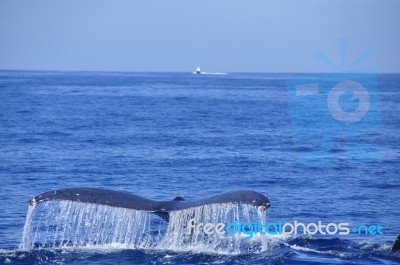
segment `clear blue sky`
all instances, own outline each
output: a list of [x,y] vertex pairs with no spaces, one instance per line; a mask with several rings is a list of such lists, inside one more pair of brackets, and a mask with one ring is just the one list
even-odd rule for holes
[[358,66],[371,67],[380,72],[400,72],[400,0],[337,0],[293,1],[281,0],[198,0],[108,0],[35,0],[0,0],[0,69],[74,70],[129,71],[193,71],[196,66],[202,66],[204,70],[223,72],[324,72],[335,71],[330,66],[316,59],[315,55],[319,50],[336,62],[340,62],[339,38],[346,37],[348,43],[346,64],[352,62],[368,48],[373,54]]

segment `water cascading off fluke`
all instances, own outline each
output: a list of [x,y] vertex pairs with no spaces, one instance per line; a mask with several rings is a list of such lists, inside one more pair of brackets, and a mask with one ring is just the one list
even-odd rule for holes
[[[74,190],[74,197],[68,198],[69,194],[58,193],[58,197],[54,193],[36,196],[30,203],[23,232],[23,236],[20,248],[27,249],[41,247],[92,247],[155,248],[175,250],[191,250],[229,252],[239,253],[248,248],[249,242],[243,236],[197,233],[188,230],[188,222],[191,221],[196,224],[205,223],[217,224],[235,221],[244,222],[256,222],[265,216],[265,211],[271,204],[257,193],[241,191],[236,194],[231,192],[205,199],[190,202],[179,200],[168,202],[158,202],[145,199],[147,204],[142,207],[136,202],[130,203],[131,208],[115,206],[121,197],[113,198],[109,196],[107,201],[103,198],[98,200],[82,196],[82,188],[77,194],[76,189],[68,189],[68,193]],[[264,249],[265,245],[258,242],[250,247]],[[108,190],[102,190],[96,189],[97,192],[110,194]],[[131,195],[123,193],[122,197]],[[244,204],[239,200],[245,200]]]

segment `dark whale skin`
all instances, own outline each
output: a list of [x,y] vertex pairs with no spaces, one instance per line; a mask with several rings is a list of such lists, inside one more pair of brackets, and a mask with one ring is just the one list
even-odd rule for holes
[[66,188],[43,193],[35,197],[29,201],[30,205],[38,204],[46,201],[63,200],[104,205],[153,212],[167,219],[168,219],[168,212],[182,210],[203,205],[219,203],[233,203],[248,204],[260,207],[261,210],[265,210],[269,208],[271,204],[268,198],[260,193],[249,190],[241,190],[226,192],[207,198],[191,201],[185,201],[182,197],[178,197],[171,201],[158,201],[152,200],[139,196],[124,192],[98,188]]

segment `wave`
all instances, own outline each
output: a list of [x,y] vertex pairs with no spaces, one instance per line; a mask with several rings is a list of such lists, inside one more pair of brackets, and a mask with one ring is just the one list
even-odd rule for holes
[[226,75],[229,73],[219,72],[202,72],[199,74],[204,75]]
[[132,260],[136,264],[148,264],[150,260],[155,264],[228,264],[348,264],[400,264],[400,253],[390,253],[390,243],[376,243],[363,241],[359,243],[337,238],[329,239],[317,239],[300,237],[277,244],[265,251],[250,254],[242,253],[225,253],[207,252],[199,248],[187,250],[147,249],[138,247],[129,247],[119,244],[98,245],[93,246],[40,248],[27,250],[0,250],[0,263],[5,264],[93,264],[114,264],[117,259],[119,265],[132,264]]

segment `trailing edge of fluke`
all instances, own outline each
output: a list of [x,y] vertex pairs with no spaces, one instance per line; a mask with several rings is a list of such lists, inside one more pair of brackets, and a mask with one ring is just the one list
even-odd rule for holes
[[177,197],[170,201],[158,201],[152,200],[139,196],[123,192],[97,188],[67,188],[46,192],[39,195],[28,201],[30,205],[35,205],[47,201],[62,200],[97,204],[145,211],[154,213],[167,220],[169,219],[169,212],[173,211],[177,211],[209,204],[224,203],[229,203],[248,204],[256,206],[260,210],[265,211],[270,207],[271,203],[267,197],[259,193],[249,190],[241,190],[228,192],[202,199],[192,201],[188,201],[181,197]]

